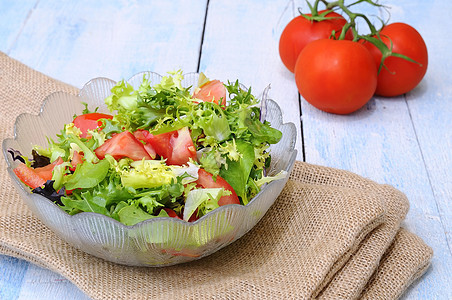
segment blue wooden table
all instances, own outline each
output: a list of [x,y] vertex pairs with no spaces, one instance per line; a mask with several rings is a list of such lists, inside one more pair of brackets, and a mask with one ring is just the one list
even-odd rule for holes
[[[298,130],[298,159],[311,163],[348,170],[381,183],[391,184],[406,194],[412,206],[403,225],[418,235],[435,250],[432,265],[422,279],[409,288],[403,299],[452,299],[452,99],[451,13],[452,2],[448,0],[414,1],[403,0],[382,2],[390,7],[391,20],[409,23],[423,35],[429,51],[429,67],[426,77],[416,89],[405,95],[391,99],[375,97],[361,110],[349,116],[332,115],[317,110],[298,95],[293,74],[286,70],[279,58],[277,45],[282,28],[297,14],[297,7],[306,8],[305,1],[273,0],[259,0],[133,1],[105,0],[99,1],[1,0],[0,5],[0,51],[48,75],[79,87],[92,78],[102,76],[120,80],[145,69],[161,73],[182,68],[185,72],[204,71],[209,77],[223,80],[239,79],[257,93],[271,83],[270,97],[278,102],[284,111],[284,122],[294,122]],[[0,299],[87,299],[85,295],[67,280],[57,274],[20,260],[0,255]]]

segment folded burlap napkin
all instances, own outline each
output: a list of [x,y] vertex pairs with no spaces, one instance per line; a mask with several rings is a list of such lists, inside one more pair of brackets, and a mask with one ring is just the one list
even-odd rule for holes
[[[349,172],[297,162],[283,191],[269,211],[255,228],[233,244],[205,258],[189,263],[161,268],[128,267],[108,262],[79,251],[61,240],[31,214],[15,191],[7,174],[5,160],[0,156],[0,253],[24,259],[52,270],[66,277],[93,299],[194,299],[240,299],[244,298],[297,299],[397,299],[413,281],[424,273],[432,256],[432,250],[421,239],[399,226],[408,211],[408,201],[402,193],[388,185],[381,185]],[[37,113],[45,96],[56,90],[76,94],[77,89],[43,75],[0,53],[0,99],[2,106],[0,122],[0,140],[12,136],[14,120],[22,112]]]

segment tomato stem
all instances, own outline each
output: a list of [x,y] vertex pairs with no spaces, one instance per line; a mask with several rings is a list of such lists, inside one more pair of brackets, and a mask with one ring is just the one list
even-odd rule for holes
[[[389,56],[393,56],[401,58],[411,62],[419,64],[419,63],[404,55],[392,51],[392,41],[389,39],[390,46],[388,47],[383,41],[380,35],[380,32],[387,23],[383,19],[379,18],[382,23],[379,29],[376,28],[371,21],[365,14],[352,12],[350,7],[363,3],[367,3],[372,6],[385,8],[385,6],[373,0],[357,0],[350,4],[346,5],[344,0],[338,0],[330,2],[323,0],[316,0],[312,6],[308,0],[306,1],[311,11],[311,17],[301,14],[310,21],[321,21],[329,18],[325,17],[325,15],[333,10],[340,11],[348,17],[348,21],[343,27],[341,33],[337,39],[340,40],[344,40],[348,31],[351,30],[353,34],[353,41],[357,42],[362,41],[371,43],[377,47],[382,54],[381,62],[379,68],[378,73],[385,67],[384,62]],[[357,29],[357,19],[363,19],[371,33],[364,35],[360,34]],[[325,6],[326,12],[319,15],[318,11],[320,2]],[[334,33],[332,35],[334,38]]]

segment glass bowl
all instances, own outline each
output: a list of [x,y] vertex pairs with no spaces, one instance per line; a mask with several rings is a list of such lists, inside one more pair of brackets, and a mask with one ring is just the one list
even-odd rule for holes
[[[192,223],[168,217],[150,219],[131,226],[127,226],[111,218],[100,214],[85,212],[71,216],[45,197],[34,193],[18,179],[13,170],[17,163],[13,161],[8,152],[10,148],[18,150],[23,154],[28,155],[34,145],[48,146],[46,137],[54,137],[68,123],[72,121],[74,114],[81,114],[84,107],[83,102],[87,103],[90,111],[99,106],[99,111],[109,113],[103,101],[117,82],[106,78],[95,78],[88,82],[80,91],[78,97],[60,92],[51,94],[45,99],[39,115],[22,114],[17,117],[14,132],[14,138],[5,139],[2,144],[3,153],[8,165],[8,173],[21,196],[36,217],[61,238],[78,249],[111,262],[133,266],[167,266],[199,259],[215,252],[240,238],[257,224],[277,198],[289,177],[268,183],[246,206],[235,204],[223,206],[214,210]],[[272,161],[267,175],[274,175],[283,170],[290,173],[296,157],[295,143],[296,139],[296,129],[293,123],[282,123],[281,111],[277,103],[267,98],[264,90],[261,101],[263,113],[272,126],[283,132],[281,142],[270,147]],[[148,76],[152,83],[160,82],[161,75],[151,72],[143,72],[133,76],[127,81],[135,86],[140,84],[144,75]],[[183,87],[197,86],[199,73],[189,73],[184,75]]]

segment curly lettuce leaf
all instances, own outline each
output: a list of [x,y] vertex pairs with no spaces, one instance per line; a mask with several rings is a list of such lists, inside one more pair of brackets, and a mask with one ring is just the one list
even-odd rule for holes
[[122,184],[126,187],[139,188],[152,188],[160,186],[171,183],[172,180],[175,179],[175,175],[171,168],[165,164],[165,161],[161,160],[145,160],[133,162],[129,165],[133,168],[121,171],[121,180]]
[[228,121],[225,114],[222,109],[218,104],[211,102],[200,102],[196,108],[193,114],[193,128],[201,128],[206,136],[207,144],[219,143],[229,138],[231,134],[231,132]]
[[190,110],[191,101],[188,89],[183,89],[181,85],[182,74],[180,71],[171,73],[172,76],[166,76],[162,77],[161,82],[152,86],[144,76],[142,85],[136,90],[129,84],[124,81],[118,82],[116,86],[112,88],[112,94],[105,101],[110,111],[117,111],[114,120],[119,122],[125,129],[132,132],[138,129],[156,127],[155,130],[159,129],[161,133],[176,130],[188,124],[179,124],[182,120],[181,116]]

